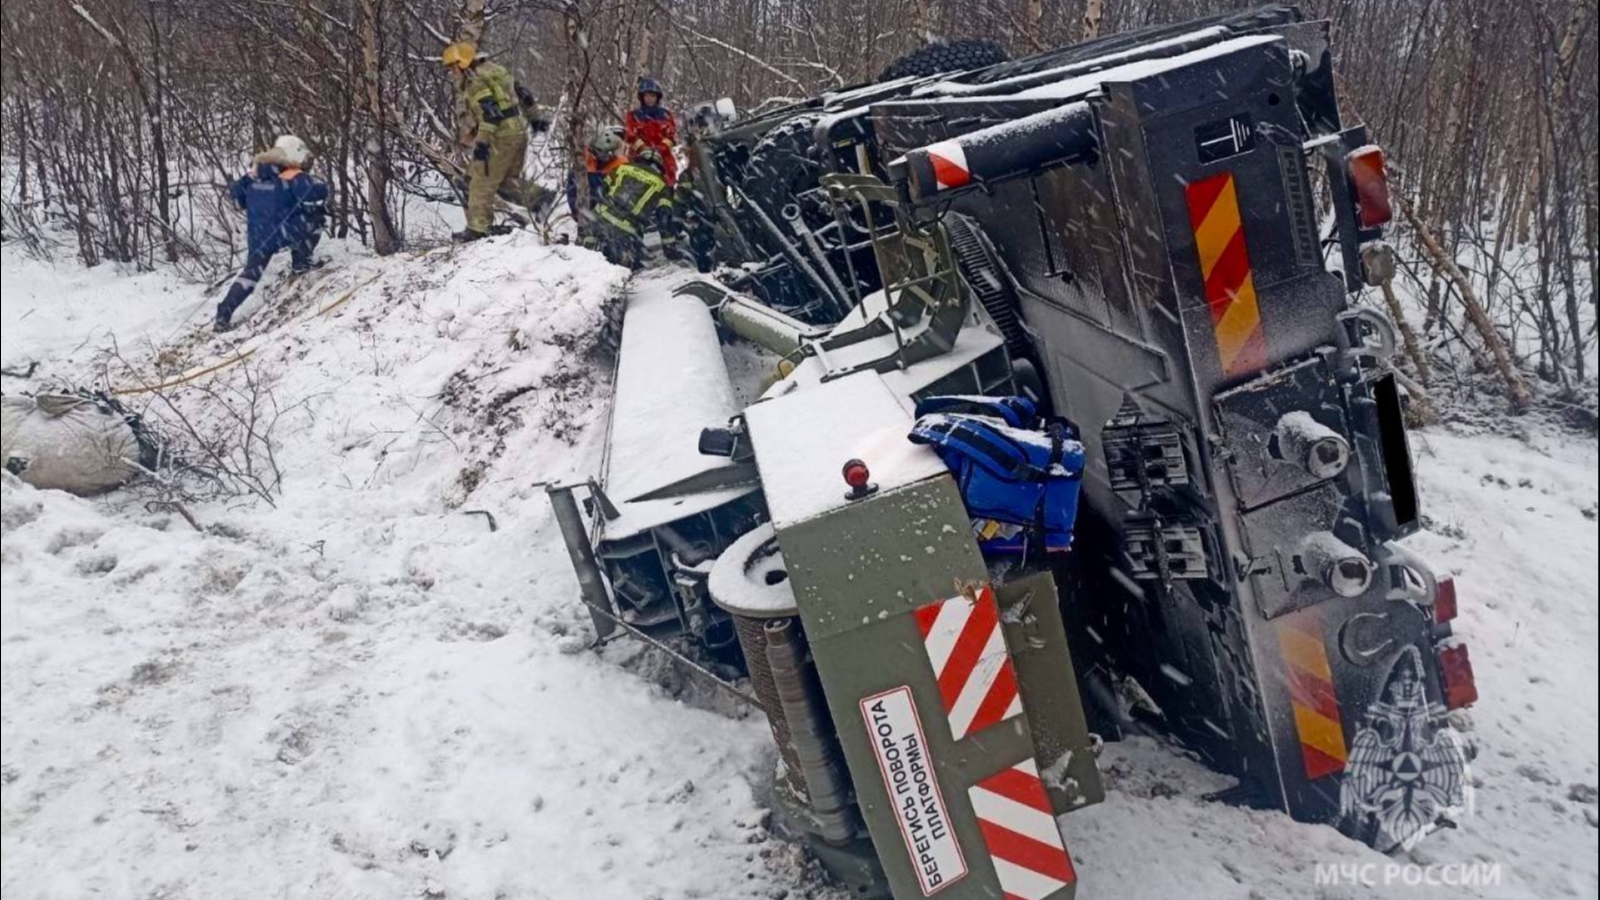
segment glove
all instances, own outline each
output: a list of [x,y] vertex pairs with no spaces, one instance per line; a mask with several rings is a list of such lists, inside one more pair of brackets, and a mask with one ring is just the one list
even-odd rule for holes
[[481,141],[474,144],[471,154],[472,159],[477,162],[488,163],[490,156],[490,145],[486,142]]
[[485,121],[491,124],[498,124],[516,115],[518,110],[514,108],[509,110],[501,108],[492,97],[485,97],[478,102]]

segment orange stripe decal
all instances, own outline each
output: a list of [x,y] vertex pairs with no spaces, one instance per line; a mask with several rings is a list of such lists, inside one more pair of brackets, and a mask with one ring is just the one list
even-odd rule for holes
[[1211,313],[1222,370],[1226,378],[1247,374],[1263,369],[1267,362],[1267,350],[1242,223],[1237,193],[1232,173],[1224,172],[1186,186],[1186,194],[1207,300]]
[[1306,778],[1312,780],[1343,772],[1349,759],[1320,614],[1313,608],[1280,621],[1277,630],[1280,653],[1285,666],[1284,675],[1292,706]]

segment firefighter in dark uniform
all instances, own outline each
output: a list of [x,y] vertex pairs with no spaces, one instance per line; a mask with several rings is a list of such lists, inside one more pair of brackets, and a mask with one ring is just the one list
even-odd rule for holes
[[604,232],[603,249],[610,262],[638,269],[645,263],[644,234],[652,228],[659,233],[664,253],[676,257],[678,238],[672,191],[663,176],[664,164],[660,151],[648,146],[640,150],[626,163],[615,170],[606,180],[604,195],[597,210]]
[[273,257],[282,249],[290,250],[292,274],[302,274],[314,266],[312,254],[320,239],[329,187],[306,171],[310,164],[311,151],[299,137],[285,134],[268,150],[256,155],[253,166],[231,186],[230,196],[247,217],[247,252],[245,265],[217,309],[214,324],[216,332],[231,331],[233,315],[253,292]]

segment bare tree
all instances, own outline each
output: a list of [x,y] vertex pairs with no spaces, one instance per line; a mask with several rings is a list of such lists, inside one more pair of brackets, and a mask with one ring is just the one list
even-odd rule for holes
[[[212,280],[237,263],[239,227],[222,190],[254,149],[291,130],[315,146],[331,191],[329,229],[390,253],[406,240],[405,198],[459,203],[471,116],[459,98],[459,81],[437,62],[450,41],[473,42],[562,112],[554,141],[583,192],[583,148],[592,127],[619,119],[640,73],[663,80],[672,106],[728,95],[746,109],[872,80],[891,62],[943,35],[991,40],[1020,55],[1085,39],[1242,8],[1245,0],[839,0],[756,4],[736,0],[9,0],[0,8],[5,236],[38,242],[44,234],[66,235],[85,264],[175,265]],[[1493,333],[1504,347],[1504,371],[1536,375],[1559,390],[1590,384],[1600,245],[1600,124],[1595,0],[1387,0],[1381,3],[1305,0],[1307,14],[1330,23],[1346,110],[1358,110],[1401,174],[1406,199],[1438,249],[1401,227],[1402,271],[1395,292],[1428,298],[1417,351],[1427,355],[1452,344],[1439,335]],[[1494,358],[1492,341],[1473,337]]]

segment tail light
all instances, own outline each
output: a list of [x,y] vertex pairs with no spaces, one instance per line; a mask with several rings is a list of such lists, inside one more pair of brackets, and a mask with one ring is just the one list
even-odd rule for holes
[[1458,611],[1456,587],[1452,578],[1447,578],[1438,579],[1435,600],[1433,608],[1433,615],[1435,624],[1443,625],[1452,621],[1458,616]]
[[1475,703],[1479,697],[1467,647],[1464,643],[1453,643],[1438,650],[1437,655],[1441,680],[1447,708],[1458,709]]
[[1362,229],[1376,229],[1392,220],[1393,215],[1385,157],[1382,149],[1374,145],[1367,145],[1346,155],[1346,165],[1352,186],[1356,204],[1358,221]]

